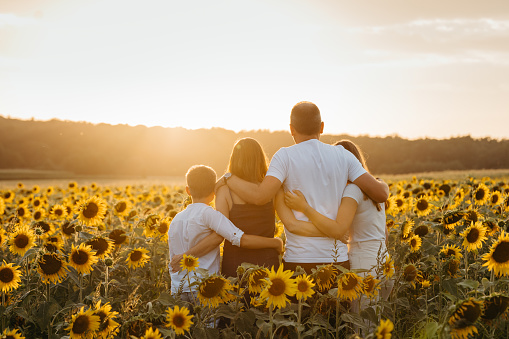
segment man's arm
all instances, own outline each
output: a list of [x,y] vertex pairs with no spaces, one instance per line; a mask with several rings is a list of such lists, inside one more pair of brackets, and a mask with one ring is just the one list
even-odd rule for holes
[[279,253],[283,253],[283,241],[279,238],[271,238],[254,235],[247,234],[243,233],[240,243],[240,248],[253,249],[262,249],[271,248],[276,249]]
[[310,222],[302,221],[297,219],[291,209],[285,204],[284,199],[284,192],[281,188],[277,193],[275,199],[275,206],[277,213],[279,217],[283,223],[286,229],[292,233],[302,236],[313,237],[327,237],[327,235],[323,233]]
[[389,196],[389,189],[388,185],[384,182],[378,180],[369,173],[364,173],[352,182],[355,184],[365,193],[373,200],[378,203],[382,203],[386,201]]
[[245,201],[248,203],[259,205],[262,205],[267,203],[274,198],[278,190],[282,184],[280,180],[272,176],[265,176],[262,182],[258,185],[241,179],[235,176],[231,176],[227,181],[228,187]]

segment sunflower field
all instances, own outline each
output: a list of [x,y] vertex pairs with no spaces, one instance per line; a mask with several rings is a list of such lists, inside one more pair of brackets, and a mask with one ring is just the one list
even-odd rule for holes
[[[198,268],[199,258],[184,256],[181,266],[195,293],[171,293],[167,236],[172,218],[191,202],[182,187],[159,185],[100,186],[93,183],[86,186],[71,181],[64,187],[27,187],[21,182],[15,187],[0,190],[0,338],[347,338],[509,338],[508,304],[509,298],[509,180],[505,178],[468,178],[456,180],[413,179],[390,182],[391,195],[387,203],[388,253],[380,253],[376,276],[348,270],[332,264],[318,267],[308,276],[303,270],[291,271],[244,264],[237,268],[237,278],[228,278]],[[278,237],[285,238],[282,224],[278,221]],[[362,301],[361,311],[354,311],[353,305]]]

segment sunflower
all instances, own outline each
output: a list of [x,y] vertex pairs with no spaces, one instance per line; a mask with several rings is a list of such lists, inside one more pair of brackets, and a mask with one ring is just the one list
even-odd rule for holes
[[2,197],[6,204],[7,203],[12,203],[15,197],[15,193],[11,190],[8,190],[3,192]]
[[320,291],[324,291],[330,289],[332,285],[335,281],[338,271],[332,264],[331,264],[320,267],[316,272],[316,276],[315,280],[318,287]]
[[86,245],[89,245],[92,249],[96,251],[95,255],[100,259],[103,259],[110,254],[113,249],[114,245],[113,241],[106,239],[102,237],[98,237],[91,239],[86,242]]
[[85,311],[83,306],[78,313],[72,316],[72,320],[66,330],[70,330],[70,339],[92,339],[99,328],[100,324],[100,320],[99,316],[95,315],[92,309]]
[[489,190],[489,189],[485,184],[481,183],[480,183],[474,191],[473,190],[472,197],[473,201],[478,205],[484,205],[488,200],[490,195]]
[[387,255],[383,264],[382,263],[383,269],[383,275],[388,278],[391,278],[394,274],[394,262],[391,257],[390,255]]
[[4,261],[0,266],[0,291],[5,294],[11,290],[17,289],[21,280],[21,272],[18,270],[20,266],[16,266],[12,263],[8,264]]
[[409,205],[406,199],[401,195],[395,195],[388,198],[387,203],[388,205],[386,209],[386,213],[394,216],[400,213],[402,213],[406,211]]
[[155,235],[157,225],[161,219],[162,218],[158,215],[154,214],[147,217],[144,222],[144,233],[146,237],[151,237]]
[[0,338],[11,339],[25,339],[25,338],[20,332],[19,334],[17,329],[9,330],[10,329],[5,329],[0,336]]
[[452,278],[454,278],[458,276],[459,275],[460,261],[454,258],[449,260],[448,260],[444,267],[445,273]]
[[410,246],[411,252],[417,252],[420,248],[422,244],[422,242],[421,238],[417,235],[413,235],[408,241],[408,242]]
[[455,245],[451,245],[450,244],[443,246],[439,253],[441,253],[447,258],[454,257],[459,260],[463,257],[463,256],[459,247]]
[[464,219],[471,223],[472,222],[478,222],[481,217],[481,215],[475,210],[472,209],[465,212],[464,217]]
[[130,211],[132,206],[130,201],[127,199],[123,199],[121,200],[120,200],[115,204],[113,209],[116,215],[123,216],[125,216],[124,217],[128,215]]
[[16,208],[15,213],[18,218],[22,220],[27,220],[31,218],[31,213],[26,203],[22,203],[24,204],[18,204],[18,206]]
[[482,258],[485,262],[482,266],[487,266],[489,271],[493,271],[498,276],[502,275],[507,276],[509,275],[509,234],[503,231],[495,243],[492,245],[489,253],[484,254]]
[[415,227],[414,234],[415,234],[421,238],[427,235],[430,231],[427,225],[421,225],[416,228]]
[[150,258],[150,257],[146,254],[150,252],[146,249],[139,247],[140,248],[136,248],[129,252],[126,261],[129,268],[134,269],[138,267],[144,267],[146,262],[148,262]]
[[415,222],[412,220],[406,220],[402,223],[401,228],[401,232],[400,237],[402,241],[407,241],[412,235],[412,229],[414,226]]
[[212,307],[217,307],[221,303],[228,302],[234,297],[227,292],[233,289],[230,281],[220,276],[215,274],[201,281],[198,288],[198,298],[201,304],[205,306]]
[[407,282],[414,288],[417,286],[415,284],[422,276],[421,272],[412,264],[408,264],[404,269],[403,274],[403,280]]
[[502,195],[500,191],[495,191],[491,193],[491,194],[488,201],[489,201],[490,206],[494,207],[502,203],[503,201]]
[[[39,221],[35,223],[31,226],[35,229],[36,234],[40,235],[44,238],[48,237],[49,235],[54,233],[54,226],[50,223],[48,223],[44,221]],[[40,231],[37,230],[39,229]],[[42,231],[42,235],[41,233]]]
[[421,287],[423,288],[427,288],[431,286],[431,282],[428,280],[424,279],[420,281]]
[[42,282],[47,284],[50,283],[56,284],[61,282],[64,277],[65,277],[67,269],[67,264],[64,260],[59,254],[55,253],[50,253],[41,255],[37,263],[37,270],[41,276]]
[[174,309],[168,308],[167,315],[166,319],[168,323],[166,326],[173,329],[177,335],[183,334],[188,331],[193,323],[192,321],[193,315],[189,315],[189,310],[185,307],[174,306]]
[[475,323],[482,314],[482,303],[472,298],[465,301],[458,305],[453,313],[449,318],[448,322],[450,327],[450,334],[453,339],[457,338],[468,339],[468,336],[474,333],[478,333]]
[[92,248],[84,243],[81,243],[77,248],[73,243],[71,252],[69,256],[69,264],[77,270],[81,274],[88,274],[93,270],[93,266],[98,260],[97,256],[93,252]]
[[48,202],[44,199],[40,197],[35,197],[31,202],[31,203],[34,208],[34,209],[43,208],[47,203]]
[[61,227],[62,235],[63,233],[64,237],[68,238],[74,235],[76,232],[74,223],[72,223],[68,221],[67,221],[63,223]]
[[57,204],[55,205],[53,205],[50,210],[49,213],[50,218],[56,220],[62,220],[66,218],[67,216],[67,210],[63,205]]
[[199,259],[191,255],[188,255],[184,254],[182,260],[181,258],[180,264],[181,268],[186,270],[190,272],[195,270],[198,266],[199,267]]
[[486,298],[483,303],[483,313],[481,316],[481,318],[487,321],[490,321],[495,319],[502,315],[507,309],[509,305],[509,297],[499,294],[495,294]]
[[33,231],[26,226],[19,226],[12,234],[10,238],[10,251],[15,254],[22,256],[31,248],[35,245],[35,235]]
[[108,303],[102,305],[100,300],[96,305],[93,314],[99,317],[99,327],[96,332],[96,337],[105,339],[110,338],[116,335],[119,330],[120,324],[113,320],[119,313],[111,310],[112,306]]
[[1,196],[0,199],[0,216],[4,214],[5,210],[5,202],[3,198]]
[[375,279],[371,274],[369,274],[364,277],[362,282],[363,284],[364,294],[370,298],[373,298],[377,296],[379,291],[381,288],[379,279]]
[[46,216],[46,210],[43,208],[37,208],[33,211],[32,215],[32,219],[37,222],[43,220]]
[[494,234],[500,230],[500,228],[497,222],[493,219],[488,219],[483,222],[483,226],[486,228],[488,236],[493,236]]
[[296,297],[298,300],[302,300],[304,301],[308,298],[312,296],[315,292],[312,288],[316,285],[312,281],[311,277],[304,275],[299,275],[295,280],[296,286],[297,288],[296,293]]
[[139,339],[163,339],[163,337],[161,335],[161,334],[157,328],[154,331],[151,326],[145,332],[144,336],[143,336]]
[[7,238],[6,237],[6,233],[4,229],[0,226],[0,248],[4,249],[3,248],[3,245]]
[[78,214],[78,219],[88,226],[99,226],[105,216],[107,209],[107,204],[105,200],[97,196],[93,196],[89,198],[77,203],[76,214]]
[[425,197],[420,197],[415,203],[414,210],[417,215],[420,216],[427,216],[432,211],[433,205],[431,205]]
[[390,339],[392,335],[393,334],[391,334],[394,328],[392,321],[388,319],[384,320],[382,318],[379,325],[376,330],[375,334],[375,338],[378,339]]
[[348,273],[341,274],[338,280],[338,298],[350,300],[356,299],[363,293],[364,287],[362,282],[362,278],[355,273],[350,272]]
[[71,191],[77,190],[78,186],[77,182],[69,182],[68,185],[68,189]]
[[155,234],[164,241],[167,240],[168,232],[170,225],[172,219],[169,217],[167,217],[162,219],[157,223],[156,227]]
[[126,242],[127,240],[126,232],[124,230],[120,229],[115,229],[111,231],[108,236],[113,242],[115,246],[120,246]]
[[293,271],[289,270],[283,271],[283,265],[280,265],[277,271],[275,271],[273,266],[270,271],[267,278],[268,284],[265,288],[260,294],[260,297],[267,300],[267,306],[273,305],[273,307],[284,308],[289,301],[290,300],[286,297],[295,295],[297,288],[295,280],[291,278]]
[[270,271],[266,268],[260,268],[256,269],[250,273],[248,283],[248,289],[250,293],[261,293],[264,288],[266,287],[267,283],[266,277],[267,279],[269,272]]
[[463,231],[460,235],[464,238],[462,245],[468,251],[473,251],[478,249],[482,247],[483,243],[487,238],[485,235],[486,233],[486,228],[479,222],[474,223],[472,222],[470,226]]
[[49,252],[51,252],[62,251],[64,244],[63,240],[58,236],[54,236],[50,237],[47,237],[43,245],[45,249]]

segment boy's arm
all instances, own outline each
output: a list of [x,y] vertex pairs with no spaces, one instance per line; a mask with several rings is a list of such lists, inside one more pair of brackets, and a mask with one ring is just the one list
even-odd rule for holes
[[276,249],[279,253],[283,253],[283,241],[279,238],[271,238],[259,236],[255,235],[243,234],[240,243],[240,247],[248,249],[260,249],[271,248]]
[[292,233],[302,236],[313,237],[327,237],[327,235],[322,232],[315,226],[310,222],[298,220],[295,216],[291,209],[285,204],[284,199],[284,192],[281,188],[277,193],[275,199],[275,206],[277,213],[279,217],[283,223],[286,229]]
[[223,237],[214,232],[201,240],[194,246],[185,252],[177,255],[175,255],[171,258],[170,265],[173,272],[178,272],[180,269],[180,262],[182,259],[184,254],[193,256],[199,258],[205,255],[219,246],[224,239]]
[[382,180],[378,180],[369,173],[364,173],[352,182],[355,184],[373,200],[378,203],[382,203],[386,201],[389,196],[389,188],[387,184]]

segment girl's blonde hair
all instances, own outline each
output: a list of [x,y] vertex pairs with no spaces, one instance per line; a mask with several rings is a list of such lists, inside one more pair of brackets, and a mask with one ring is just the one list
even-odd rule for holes
[[249,182],[258,183],[262,182],[267,172],[268,167],[267,164],[267,158],[261,145],[254,138],[242,138],[237,141],[234,146],[230,157],[228,171],[234,175]]

